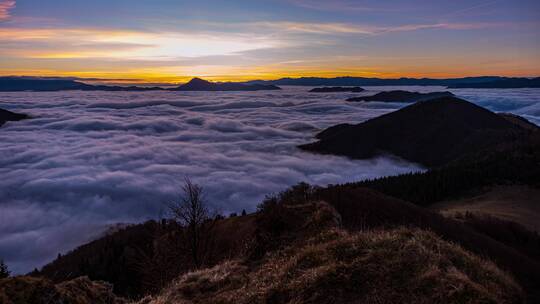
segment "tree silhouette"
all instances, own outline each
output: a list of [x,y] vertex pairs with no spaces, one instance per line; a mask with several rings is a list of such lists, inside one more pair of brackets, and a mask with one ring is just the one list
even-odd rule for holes
[[208,257],[210,253],[210,246],[212,241],[213,223],[210,210],[205,201],[203,195],[203,187],[193,183],[189,178],[185,178],[184,184],[182,188],[183,193],[178,201],[169,204],[169,208],[175,220],[183,227],[188,245],[188,249],[191,253],[193,263],[196,268],[200,268]]
[[10,275],[10,271],[9,271],[7,266],[1,258],[0,260],[0,279],[9,277]]

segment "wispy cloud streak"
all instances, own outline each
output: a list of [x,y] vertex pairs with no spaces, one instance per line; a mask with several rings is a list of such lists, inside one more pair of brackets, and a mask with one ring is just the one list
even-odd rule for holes
[[353,1],[341,0],[329,1],[307,0],[291,0],[291,3],[299,7],[316,10],[327,11],[343,11],[348,12],[352,11],[356,12],[363,11],[378,11],[389,10],[378,7],[372,6],[362,5],[357,2]]
[[286,32],[293,32],[311,34],[354,34],[375,35],[393,32],[401,32],[422,30],[429,29],[456,30],[461,30],[482,29],[513,26],[517,26],[517,24],[499,23],[440,23],[418,24],[408,24],[393,26],[379,26],[344,23],[314,23],[292,22],[283,22],[257,22],[248,24],[252,27],[265,27]]
[[15,0],[0,0],[0,21],[7,19],[10,17],[10,10],[14,8],[16,3]]

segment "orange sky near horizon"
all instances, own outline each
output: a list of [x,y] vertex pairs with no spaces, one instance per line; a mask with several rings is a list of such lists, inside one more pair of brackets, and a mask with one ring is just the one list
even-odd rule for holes
[[161,84],[171,84],[184,83],[195,77],[201,78],[212,81],[223,82],[239,82],[253,80],[274,80],[282,78],[321,77],[325,78],[342,77],[348,76],[353,77],[380,78],[384,79],[407,78],[428,78],[439,79],[484,76],[525,77],[540,77],[540,74],[524,74],[521,70],[517,71],[507,71],[483,73],[462,71],[462,73],[442,72],[438,71],[428,72],[416,71],[418,72],[390,72],[386,73],[382,72],[342,71],[330,70],[313,71],[311,70],[292,72],[288,70],[269,72],[248,72],[241,74],[236,74],[226,75],[206,73],[199,73],[180,75],[177,74],[136,72],[129,73],[117,72],[95,72],[89,71],[73,72],[69,72],[49,70],[25,70],[21,71],[0,71],[0,76],[23,76],[46,77],[77,77],[84,81],[84,78],[93,79],[99,79],[100,82],[144,84],[144,83]]

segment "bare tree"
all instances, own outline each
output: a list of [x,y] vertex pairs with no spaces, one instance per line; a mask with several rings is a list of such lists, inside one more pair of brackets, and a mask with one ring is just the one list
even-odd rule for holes
[[7,266],[1,258],[0,261],[0,279],[2,278],[6,278],[10,276],[10,271],[9,271]]
[[175,219],[183,228],[185,232],[191,257],[196,268],[198,268],[203,264],[210,254],[210,246],[213,239],[212,235],[213,227],[213,222],[210,210],[205,202],[202,187],[192,182],[189,178],[185,178],[184,184],[182,187],[182,194],[178,200],[169,204],[169,209]]

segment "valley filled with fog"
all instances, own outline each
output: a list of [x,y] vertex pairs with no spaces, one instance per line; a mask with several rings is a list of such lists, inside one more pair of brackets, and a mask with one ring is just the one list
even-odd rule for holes
[[[113,224],[139,222],[166,216],[166,203],[177,198],[184,176],[204,187],[207,201],[217,210],[226,215],[232,212],[253,211],[266,195],[277,192],[301,181],[319,185],[333,184],[421,170],[420,166],[389,156],[368,160],[351,160],[343,157],[310,154],[296,149],[297,145],[313,141],[316,133],[324,128],[341,123],[358,123],[400,108],[406,104],[374,102],[344,102],[348,98],[394,89],[428,92],[446,90],[441,87],[367,87],[363,93],[309,93],[307,87],[283,87],[282,91],[228,92],[109,92],[0,93],[0,108],[32,115],[32,119],[7,123],[0,128],[0,254],[15,273],[23,273],[50,261],[60,252],[65,252],[100,235]],[[460,97],[497,112],[509,112],[521,115],[536,124],[540,124],[540,89],[458,89],[450,91]]]

